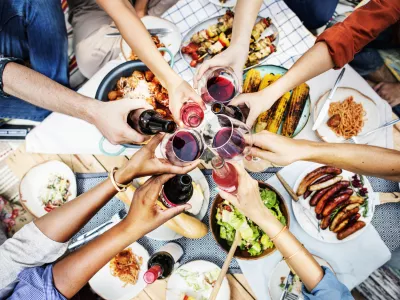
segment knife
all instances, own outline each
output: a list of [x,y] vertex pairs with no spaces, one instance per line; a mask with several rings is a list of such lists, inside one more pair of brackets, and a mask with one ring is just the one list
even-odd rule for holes
[[293,284],[293,280],[294,276],[293,272],[290,270],[289,274],[288,274],[285,286],[282,294],[280,298],[280,300],[284,300],[288,292],[289,286]]
[[[169,33],[173,32],[173,30],[168,28],[154,28],[152,29],[147,29],[150,34],[153,35],[165,35]],[[118,36],[122,35],[118,32],[113,32],[115,33],[109,33],[105,35],[107,37],[111,37]]]
[[302,210],[303,213],[312,225],[317,229],[319,237],[324,241],[324,237],[320,234],[320,227],[318,222],[308,209],[303,206],[302,202],[301,202],[296,194],[290,186],[282,176],[278,173],[277,172],[276,175],[281,184],[292,198],[293,201],[297,202],[300,206]]
[[313,132],[314,131],[320,126],[328,112],[330,104],[332,101],[333,97],[342,78],[345,71],[345,68],[343,68],[336,80],[336,81],[331,91],[330,92],[328,97],[319,113],[319,114],[312,128]]

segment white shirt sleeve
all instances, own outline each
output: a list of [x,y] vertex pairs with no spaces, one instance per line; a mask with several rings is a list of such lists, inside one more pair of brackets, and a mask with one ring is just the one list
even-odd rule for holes
[[65,253],[67,249],[68,243],[61,243],[53,241],[41,232],[32,221],[21,229],[11,238],[5,241],[3,245],[0,246],[0,290],[6,287],[15,281],[18,275],[23,269],[33,267],[39,266],[56,261],[59,257]]

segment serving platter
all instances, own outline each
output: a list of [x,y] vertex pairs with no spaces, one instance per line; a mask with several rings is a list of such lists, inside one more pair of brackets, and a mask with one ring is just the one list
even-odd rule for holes
[[[202,260],[197,260],[185,264],[181,266],[173,272],[168,281],[167,287],[166,298],[168,300],[179,300],[183,299],[182,294],[194,297],[196,299],[203,299],[193,288],[189,286],[181,276],[176,273],[180,269],[184,269],[191,272],[195,272],[204,273],[212,271],[216,269],[220,269],[217,265],[211,262],[206,261]],[[220,289],[216,298],[218,300],[230,300],[230,289],[226,276],[221,285]]]
[[[276,266],[272,272],[269,280],[268,289],[271,300],[280,300],[283,291],[280,286],[282,277],[285,277],[284,283],[286,283],[287,277],[290,271],[289,267],[285,261],[281,260]],[[314,259],[318,262],[318,264],[327,268],[331,270],[335,275],[335,272],[330,264],[324,259],[313,254]],[[304,299],[303,295],[301,291],[293,291],[292,292],[299,296],[299,300]]]
[[[201,221],[205,216],[207,212],[209,204],[210,194],[209,186],[205,177],[199,168],[195,168],[195,169],[188,173],[192,178],[195,183],[199,185],[202,190],[204,198],[202,206],[200,212],[196,215],[193,216]],[[175,240],[181,238],[182,236],[167,227],[167,226],[163,225],[145,235],[153,239],[163,241]],[[135,179],[132,184],[137,188],[140,187],[139,182]]]
[[[207,29],[211,25],[218,23],[218,19],[224,15],[220,15],[208,19],[195,25],[195,26],[191,28],[183,38],[182,44],[179,50],[181,56],[188,66],[190,67],[190,63],[192,59],[189,55],[182,53],[182,47],[187,46],[190,42],[191,37],[197,32],[201,30]],[[276,39],[273,43],[276,47],[279,52],[279,43],[280,37],[278,29],[273,22],[266,30],[262,33],[260,38],[263,38],[272,34],[277,33]],[[266,62],[269,58],[276,53],[272,53],[272,54],[262,59],[256,64],[246,68],[243,70],[245,71],[262,64]],[[258,17],[255,23],[259,21],[263,17],[259,16]],[[209,57],[204,59],[210,59]],[[201,64],[196,65],[200,66]]]
[[[311,106],[310,93],[309,93],[299,122],[293,136],[293,138],[299,134],[305,127],[310,117],[311,113]],[[278,74],[283,75],[289,70],[281,66],[273,65],[262,65],[264,66],[259,66],[252,68],[259,71],[261,75],[262,79],[265,75],[270,74]],[[281,135],[282,131],[283,121],[277,133]],[[248,73],[247,71],[243,76],[243,81],[245,80]]]
[[[159,35],[160,42],[164,44],[165,48],[169,49],[174,56],[179,52],[180,46],[182,42],[182,37],[180,32],[177,26],[173,23],[167,20],[158,17],[152,16],[146,16],[140,19],[146,28],[146,29],[150,29],[163,28],[172,30],[173,31],[165,35]],[[120,47],[123,60],[128,61],[131,54],[132,50],[125,40],[121,38],[121,43]],[[170,55],[165,52],[164,57],[168,63],[171,59]]]
[[[347,87],[338,87],[334,95],[332,102],[343,101],[348,97],[353,96],[354,102],[362,104],[365,112],[364,121],[364,125],[359,135],[361,135],[374,129],[380,126],[380,115],[378,107],[374,101],[357,90]],[[337,136],[335,132],[331,130],[327,124],[329,117],[327,114],[322,123],[316,131],[317,136],[322,140],[329,143],[340,143],[346,141],[342,136]],[[313,117],[313,121],[314,123],[323,105],[328,97],[330,90],[321,96],[314,106]],[[376,133],[373,133],[367,136],[357,139],[357,143],[367,144],[376,139]]]
[[[369,197],[368,202],[368,213],[366,217],[363,216],[363,210],[361,207],[360,212],[361,216],[359,220],[365,222],[366,226],[342,240],[339,240],[336,233],[334,233],[327,228],[326,230],[317,229],[319,220],[316,218],[315,207],[311,207],[309,201],[310,197],[304,200],[303,196],[299,196],[299,202],[291,201],[294,215],[302,228],[305,232],[314,238],[322,242],[329,243],[343,243],[355,239],[363,233],[369,225],[371,223],[375,209],[375,203],[380,200],[377,198],[377,194],[373,190],[371,185],[367,178],[364,175],[364,186],[367,188]],[[294,190],[296,192],[303,178],[309,173],[319,167],[324,166],[321,164],[311,163],[298,178],[295,183]],[[349,180],[355,174],[346,170],[342,170],[341,176],[343,177],[343,180]],[[309,213],[304,213],[303,208],[309,211]],[[308,216],[313,217],[313,219],[309,220]]]
[[231,8],[235,6],[237,2],[237,0],[225,0],[225,3],[223,3],[219,0],[208,0],[212,3],[218,6],[222,7]]
[[136,242],[135,242],[126,248],[131,248],[133,253],[143,258],[143,260],[138,277],[138,281],[135,285],[127,284],[124,288],[124,284],[119,278],[112,275],[110,269],[110,261],[98,271],[89,281],[89,285],[95,292],[97,294],[104,299],[109,300],[127,300],[132,299],[142,291],[147,285],[143,278],[144,273],[148,269],[147,267],[148,261],[150,257],[148,252],[143,246]]
[[45,206],[41,200],[40,197],[42,190],[48,183],[49,177],[53,174],[61,175],[63,177],[69,180],[70,184],[69,189],[70,194],[66,202],[73,200],[77,195],[77,187],[75,175],[69,167],[62,162],[55,160],[51,161],[48,161],[33,167],[25,174],[20,183],[19,190],[21,202],[22,206],[35,217],[39,218],[48,213],[44,208]]

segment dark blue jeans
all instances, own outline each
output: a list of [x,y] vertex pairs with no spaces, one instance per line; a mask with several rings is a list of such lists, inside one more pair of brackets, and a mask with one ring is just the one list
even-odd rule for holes
[[339,0],[284,0],[289,7],[300,19],[308,29],[316,29],[325,25],[332,17],[334,13]]
[[[31,68],[63,85],[68,86],[69,81],[68,66],[68,43],[64,15],[61,6],[61,0],[0,0],[0,54],[6,57],[16,57],[30,62]],[[41,121],[51,112],[35,106],[14,97],[0,97],[0,118],[17,118]]]

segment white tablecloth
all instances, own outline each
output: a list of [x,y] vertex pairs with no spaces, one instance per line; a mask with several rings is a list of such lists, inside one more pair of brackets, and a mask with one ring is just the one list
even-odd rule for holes
[[[284,197],[290,211],[290,230],[296,237],[311,253],[325,259],[333,268],[339,280],[347,286],[350,290],[365,280],[370,274],[388,261],[391,257],[391,253],[380,237],[375,228],[370,224],[358,238],[344,243],[334,244],[324,243],[315,239],[307,234],[299,225],[293,213],[290,196],[275,176],[266,181],[271,185]],[[249,284],[256,295],[258,300],[270,299],[268,291],[268,285],[271,273],[275,266],[283,258],[277,250],[273,255],[260,260],[252,261],[237,260]],[[285,179],[292,188],[298,176],[302,173],[309,163],[305,162],[298,162],[286,167],[279,172]]]

